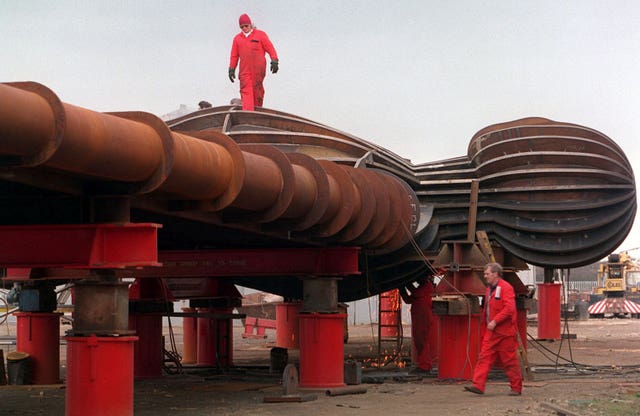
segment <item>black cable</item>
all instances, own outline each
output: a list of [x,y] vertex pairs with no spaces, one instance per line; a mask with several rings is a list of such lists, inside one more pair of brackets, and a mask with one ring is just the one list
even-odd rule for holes
[[168,374],[179,374],[183,372],[183,368],[181,362],[182,357],[177,350],[177,346],[171,320],[169,302],[167,291],[167,289],[161,282],[162,286],[163,299],[166,309],[166,315],[168,322],[169,330],[169,334],[170,344],[171,350],[167,350],[163,344],[163,354],[169,357],[169,360],[175,364],[175,371],[165,364],[165,361],[163,357],[163,367]]
[[[551,358],[538,349],[543,355],[546,358],[552,363],[554,363],[554,360],[560,359],[570,364],[575,365],[586,366],[588,365],[576,363],[568,359],[561,356],[559,352],[557,353],[548,348],[543,345],[536,339],[531,335],[527,332],[527,337],[533,341],[537,346],[543,349],[555,357],[556,358]],[[557,361],[555,364],[557,365]]]

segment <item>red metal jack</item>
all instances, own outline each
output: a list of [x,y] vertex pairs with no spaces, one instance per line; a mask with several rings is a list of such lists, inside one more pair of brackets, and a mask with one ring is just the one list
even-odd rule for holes
[[561,333],[561,284],[557,283],[551,283],[547,276],[548,273],[552,273],[552,269],[545,269],[545,283],[541,283],[537,285],[538,295],[538,339],[543,339],[556,340],[560,339]]
[[[442,379],[471,379],[480,349],[480,336],[481,322],[479,297],[485,294],[485,286],[480,277],[485,265],[492,260],[502,264],[505,271],[502,277],[514,287],[516,294],[527,293],[526,289],[513,270],[527,268],[524,263],[510,256],[501,250],[494,250],[491,246],[485,247],[473,241],[455,241],[446,243],[435,260],[433,266],[444,271],[443,277],[436,289],[437,296],[433,302],[434,313],[439,319],[439,350],[438,377]],[[524,316],[524,328],[520,328],[522,337],[526,340],[526,310]]]
[[59,340],[60,322],[61,313],[27,312],[17,312],[14,314],[17,318],[17,329],[16,350],[28,353],[31,358],[31,383],[36,385],[45,384],[55,384],[60,383],[59,371],[60,363],[60,344]]
[[291,349],[300,349],[300,326],[299,313],[302,306],[302,302],[285,302],[276,305],[276,345],[279,347]]

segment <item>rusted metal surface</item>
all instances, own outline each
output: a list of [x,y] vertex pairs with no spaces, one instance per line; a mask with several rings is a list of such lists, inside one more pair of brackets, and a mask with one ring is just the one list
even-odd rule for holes
[[[353,164],[361,158],[367,157],[365,165],[392,172],[412,186],[419,198],[421,209],[434,208],[431,220],[420,231],[421,248],[428,252],[437,252],[443,240],[453,239],[464,240],[468,233],[467,224],[475,219],[477,228],[527,262],[539,265],[565,267],[579,266],[597,260],[617,246],[626,236],[632,224],[636,209],[635,184],[632,168],[622,150],[607,136],[587,127],[540,118],[528,118],[486,127],[473,136],[466,156],[443,161],[414,165],[392,153],[359,139],[295,116],[271,111],[249,113],[222,107],[183,117],[168,123],[174,130],[198,123],[206,128],[224,131],[239,142],[259,142],[314,153],[312,146],[324,146],[333,161],[343,164]],[[475,202],[472,183],[479,181],[478,210],[468,210]],[[210,117],[212,122],[208,125],[203,121]]]
[[[392,188],[401,189],[399,179],[363,168],[358,172],[326,160],[316,163],[303,156],[289,157],[275,146],[258,143],[234,143],[231,138],[222,134],[204,135],[200,138],[162,128],[150,115],[127,113],[102,114],[63,103],[60,123],[65,126],[60,133],[56,150],[37,167],[51,169],[79,180],[79,192],[83,194],[87,182],[94,182],[108,190],[100,190],[96,193],[144,195],[152,191],[169,201],[193,201],[184,208],[174,208],[175,216],[182,210],[219,213],[211,221],[218,221],[221,215],[226,223],[264,224],[284,220],[296,221],[297,241],[325,244],[348,242],[358,237],[369,227],[378,228],[389,220],[385,218],[376,218],[377,224],[373,224],[372,190],[366,187],[368,177],[383,176]],[[0,133],[7,143],[6,155],[28,155],[39,151],[53,134],[57,119],[45,111],[47,106],[40,94],[33,92],[37,84],[2,85],[7,99],[25,102],[22,113],[34,106],[43,115],[40,127],[34,131],[26,119],[7,107],[1,118],[8,121]],[[415,228],[409,210],[404,207],[413,192],[411,188],[403,188],[404,192],[395,192],[390,198],[391,204],[398,209],[393,218],[394,227],[381,237],[362,244],[364,248],[392,251],[405,244],[411,236],[404,229]],[[279,228],[276,223],[272,229],[285,233],[293,230],[284,225]],[[32,138],[30,147],[19,140],[24,136]],[[132,186],[153,180],[154,186]],[[402,234],[404,239],[391,239],[390,234]],[[242,182],[234,182],[234,174],[240,174]],[[208,204],[197,205],[201,201],[212,201]],[[316,207],[326,207],[322,212]],[[156,172],[162,172],[160,180]]]
[[[636,212],[635,182],[631,166],[621,149],[604,134],[586,127],[539,118],[529,118],[490,126],[473,135],[465,156],[417,165],[385,149],[340,131],[291,114],[265,109],[248,112],[229,106],[204,109],[165,123],[147,113],[97,113],[60,102],[53,92],[36,83],[0,84],[0,105],[0,199],[6,209],[0,210],[0,224],[88,223],[85,213],[87,200],[106,196],[130,199],[132,221],[163,223],[159,244],[161,249],[233,248],[362,245],[362,278],[339,281],[340,300],[355,299],[393,288],[432,271],[423,258],[434,258],[447,240],[465,241],[472,231],[481,231],[511,254],[527,262],[547,267],[573,267],[594,262],[609,253],[627,236]],[[301,295],[289,288],[288,279],[275,277],[268,282],[240,278],[239,283],[288,296]]]
[[113,281],[97,280],[87,280],[74,284],[74,326],[71,335],[87,335],[94,334],[102,336],[107,336],[116,334],[123,335],[131,334],[136,331],[129,330],[129,309],[128,284]]

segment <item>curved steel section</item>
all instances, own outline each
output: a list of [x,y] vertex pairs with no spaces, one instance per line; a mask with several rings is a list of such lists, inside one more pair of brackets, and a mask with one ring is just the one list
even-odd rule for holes
[[0,111],[0,148],[0,166],[36,166],[48,160],[61,144],[66,124],[66,118],[64,109],[60,100],[51,90],[40,84],[32,82],[18,82],[6,84],[0,84],[0,94],[3,98],[2,112]]
[[107,114],[95,112],[63,103],[67,122],[63,139],[58,149],[46,162],[47,166],[73,173],[106,180],[126,182],[142,182],[151,177],[163,160],[163,151],[162,142],[153,128],[145,124]]
[[293,167],[284,154],[271,146],[261,145],[240,145],[241,150],[263,158],[246,165],[255,171],[248,174],[245,180],[245,185],[238,198],[232,205],[254,211],[260,211],[260,213],[252,215],[246,218],[260,223],[273,221],[281,217],[286,211],[293,200],[296,184],[296,179]]
[[[91,188],[91,195],[141,194],[151,192],[153,198],[145,200],[148,207],[157,201],[154,209],[172,213],[198,211],[200,220],[208,213],[216,213],[208,220],[219,225],[221,217],[228,226],[268,224],[270,232],[282,235],[294,232],[298,241],[309,244],[339,244],[352,242],[370,228],[384,230],[375,238],[360,244],[380,250],[394,250],[387,243],[403,222],[402,218],[407,200],[398,190],[401,186],[396,178],[384,177],[391,191],[388,197],[393,208],[389,213],[394,218],[374,217],[376,191],[369,188],[371,184],[383,183],[367,179],[367,175],[380,175],[375,172],[360,171],[325,160],[316,161],[307,155],[282,152],[283,147],[257,142],[236,144],[220,131],[205,128],[209,119],[190,125],[202,130],[189,135],[178,131],[171,132],[154,116],[144,113],[100,113],[62,103],[58,112],[52,110],[51,101],[55,101],[55,96],[40,85],[26,83],[19,88],[1,85],[0,100],[21,103],[16,110],[0,107],[0,132],[4,134],[0,155],[11,158],[17,156],[26,159],[42,159],[43,166],[73,177],[79,185],[79,193]],[[238,122],[247,123],[254,119],[254,115],[246,112],[235,112],[229,107],[229,114],[213,119],[237,131]],[[277,119],[270,128],[286,125],[291,118],[272,113]],[[329,133],[328,128],[306,121],[316,133]],[[39,123],[32,123],[27,115],[36,113]],[[65,126],[61,131],[56,130],[55,126]],[[48,94],[48,101],[41,96]]]
[[[293,165],[295,172],[305,170],[303,181],[308,181],[306,186],[296,185],[296,193],[303,193],[302,201],[292,205],[282,217],[291,221],[282,225],[289,228],[294,231],[304,231],[320,221],[328,207],[329,201],[329,181],[325,171],[315,159],[300,153],[286,153],[287,156]],[[313,201],[310,207],[299,207],[313,193]],[[307,176],[312,175],[312,179]]]
[[[169,132],[151,116],[97,113],[62,103],[44,87],[34,83],[0,84],[0,103],[12,103],[0,106],[0,162],[5,168],[0,178],[59,193],[76,185],[75,193],[123,189],[132,196],[132,204],[171,219],[175,217],[253,233],[241,241],[249,245],[267,241],[317,245],[362,245],[369,260],[366,272],[373,279],[371,288],[359,278],[341,281],[342,301],[387,289],[425,272],[424,256],[435,255],[444,240],[467,240],[472,183],[479,182],[476,227],[520,259],[546,267],[573,267],[597,261],[615,248],[629,232],[637,209],[634,173],[623,151],[606,135],[587,127],[540,118],[529,118],[488,126],[474,135],[464,156],[416,165],[383,148],[343,132],[291,114],[265,109],[249,112],[229,106],[201,110],[168,122]],[[203,233],[185,243],[215,245]],[[50,183],[63,178],[74,180],[66,187]],[[287,289],[276,285],[269,291],[285,293]]]
[[355,210],[355,214],[350,222],[340,233],[338,237],[339,241],[344,242],[350,242],[361,236],[370,224],[373,218],[376,208],[376,201],[372,187],[372,183],[367,176],[362,170],[341,166],[350,176],[355,187],[355,191],[358,196],[358,202]]
[[147,179],[139,184],[139,189],[132,188],[131,193],[148,193],[158,188],[167,178],[173,166],[173,142],[172,133],[161,119],[156,116],[149,113],[139,112],[118,112],[116,113],[108,113],[118,117],[128,119],[146,124],[154,129],[160,140],[163,149],[161,162],[156,165],[154,173]]
[[346,172],[333,162],[320,159],[319,163],[328,175],[329,183],[329,206],[323,217],[321,217],[319,224],[312,229],[315,236],[319,238],[324,238],[332,236],[336,234],[344,228],[349,222],[354,212],[354,208],[356,203],[356,196],[354,192],[354,185],[349,176]]
[[229,206],[238,196],[244,184],[246,173],[246,168],[244,160],[244,155],[237,144],[227,136],[221,133],[214,131],[192,131],[183,133],[191,137],[196,137],[219,146],[227,152],[232,161],[231,172],[231,177],[225,190],[216,198],[199,204],[202,211],[219,211]]
[[630,229],[636,210],[635,183],[632,168],[623,152],[612,140],[597,131],[573,124],[556,122],[540,118],[529,118],[490,126],[477,133],[470,142],[468,156],[472,164],[476,166],[476,175],[480,180],[479,220],[490,236],[514,254],[531,263],[543,266],[573,267],[593,262],[615,249],[624,239]]
[[[216,122],[226,113],[224,129],[233,139],[243,143],[269,143],[285,151],[305,153],[313,157],[352,166],[359,163],[391,173],[410,186],[417,196],[419,206],[411,216],[427,209],[434,214],[420,224],[420,234],[415,237],[424,253],[436,253],[444,239],[466,239],[471,182],[478,179],[480,184],[476,229],[487,231],[491,238],[506,247],[511,247],[517,256],[530,263],[547,266],[572,267],[596,261],[620,243],[627,234],[636,209],[635,184],[632,168],[622,150],[610,138],[595,130],[574,124],[557,122],[542,118],[529,118],[493,125],[481,130],[473,136],[466,156],[416,165],[386,150],[350,135],[297,116],[266,109],[253,112],[231,112],[225,107],[218,107],[167,123],[175,130],[195,124],[210,129],[224,128]],[[380,230],[372,226],[350,242],[356,244],[367,242],[368,248],[402,239],[398,226],[399,208],[384,204],[385,196],[401,194],[385,180],[384,195],[373,194],[376,205],[374,216],[388,218],[383,222],[373,221]]]

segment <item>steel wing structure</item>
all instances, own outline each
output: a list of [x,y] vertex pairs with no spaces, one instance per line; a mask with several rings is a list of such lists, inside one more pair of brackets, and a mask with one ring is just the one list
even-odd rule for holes
[[[33,355],[35,384],[56,383],[59,379],[59,322],[52,282],[74,280],[74,324],[67,337],[66,414],[133,414],[133,377],[160,376],[162,360],[162,314],[182,316],[191,332],[184,344],[197,342],[196,364],[221,367],[232,364],[232,312],[239,298],[233,283],[281,295],[286,299],[302,301],[291,328],[300,330],[300,383],[311,388],[343,385],[343,314],[338,313],[338,302],[360,299],[401,287],[425,276],[440,275],[433,308],[439,319],[439,378],[468,378],[478,353],[479,316],[478,297],[485,293],[480,271],[493,258],[506,266],[506,278],[520,296],[528,292],[514,272],[530,263],[552,270],[589,264],[609,254],[627,237],[636,213],[636,191],[632,167],[621,148],[604,134],[583,126],[540,118],[527,118],[489,126],[474,134],[464,156],[417,165],[377,145],[304,118],[262,107],[248,113],[235,106],[210,107],[167,122],[144,112],[99,113],[62,102],[52,91],[37,82],[0,83],[0,267],[23,286],[18,323],[18,348]],[[546,279],[539,298],[559,299],[559,286]],[[539,313],[539,332],[551,320],[542,316],[560,304],[544,303]],[[173,299],[190,299],[190,310],[181,314],[172,311]],[[526,341],[526,303],[518,304],[518,321]],[[122,277],[136,278],[131,287]]]
[[[361,277],[340,282],[340,300],[352,300],[375,294],[415,279],[430,270],[423,257],[434,258],[444,241],[466,239],[470,214],[491,240],[525,262],[546,267],[574,267],[600,260],[622,242],[632,225],[636,208],[635,182],[631,166],[621,149],[608,136],[587,127],[540,118],[528,118],[490,126],[473,135],[465,156],[417,165],[379,146],[301,117],[264,108],[250,113],[231,106],[206,109],[164,123],[150,114],[132,112],[101,114],[60,102],[52,92],[37,83],[0,84],[0,133],[2,225],[73,224],[99,221],[88,207],[102,203],[120,204],[125,220],[163,224],[158,236],[159,250],[192,250],[206,248],[308,247],[359,246],[368,262]],[[268,280],[238,279],[241,284],[299,299],[300,285],[291,285],[291,279],[274,277]],[[474,182],[478,185],[476,210],[470,210]]]

